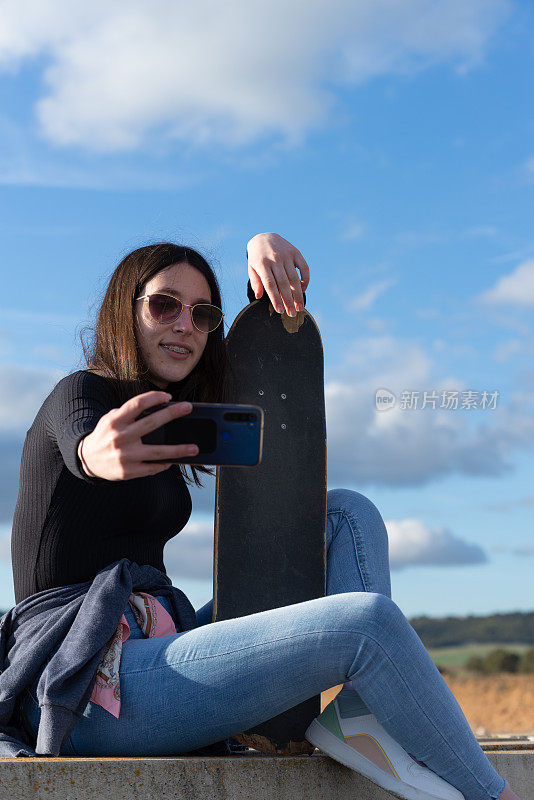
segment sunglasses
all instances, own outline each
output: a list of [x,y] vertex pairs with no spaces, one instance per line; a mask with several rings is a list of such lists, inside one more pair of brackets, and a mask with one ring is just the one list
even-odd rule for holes
[[192,306],[184,303],[179,299],[170,295],[157,293],[140,296],[136,300],[148,299],[148,306],[151,317],[156,321],[162,324],[168,324],[173,322],[181,316],[184,307],[189,307],[192,323],[197,330],[204,333],[213,332],[221,323],[224,315],[221,309],[213,305],[201,303]]

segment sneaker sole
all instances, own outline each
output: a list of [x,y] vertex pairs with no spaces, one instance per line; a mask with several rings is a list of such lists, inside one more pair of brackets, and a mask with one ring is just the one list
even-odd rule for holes
[[315,719],[306,730],[305,737],[316,747],[338,762],[361,774],[381,787],[391,792],[404,800],[442,800],[444,798],[409,785],[385,773],[371,761],[359,753],[355,749],[343,742],[335,735],[330,732]]

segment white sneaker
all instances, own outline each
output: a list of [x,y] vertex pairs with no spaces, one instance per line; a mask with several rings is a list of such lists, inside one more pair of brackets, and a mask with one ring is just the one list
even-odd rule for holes
[[364,705],[356,692],[344,690],[312,721],[305,734],[306,739],[329,756],[363,775],[381,787],[395,793],[406,800],[465,800],[464,795],[405,751],[384,729]]

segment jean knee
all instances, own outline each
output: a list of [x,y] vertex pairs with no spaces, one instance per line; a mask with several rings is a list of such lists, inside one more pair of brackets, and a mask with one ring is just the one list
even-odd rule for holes
[[343,488],[337,488],[327,491],[327,513],[332,512],[341,511],[353,517],[358,522],[366,522],[366,528],[382,538],[385,544],[388,545],[388,538],[386,529],[381,515],[378,509],[372,501],[364,495],[356,491]]
[[365,626],[366,633],[378,639],[383,639],[384,636],[394,636],[399,627],[405,625],[407,621],[402,611],[393,600],[384,594],[373,592],[351,593],[354,597],[354,605],[358,611],[358,615]]
[[329,510],[345,508],[348,505],[353,504],[355,499],[364,496],[355,491],[343,488],[336,488],[327,491],[327,509]]
[[331,489],[327,493],[327,511],[344,510],[350,513],[362,511],[380,516],[379,511],[369,498],[357,491],[344,488]]

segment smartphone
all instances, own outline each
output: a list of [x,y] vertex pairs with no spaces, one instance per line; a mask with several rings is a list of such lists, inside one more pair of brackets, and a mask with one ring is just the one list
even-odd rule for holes
[[[144,444],[163,444],[167,445],[196,444],[199,448],[199,454],[190,457],[153,460],[146,463],[157,463],[172,462],[190,464],[236,466],[254,466],[260,463],[262,454],[264,415],[263,411],[259,406],[238,404],[217,404],[194,402],[192,411],[183,417],[175,418],[140,438]],[[151,407],[140,414],[138,419],[178,402],[173,401]]]

